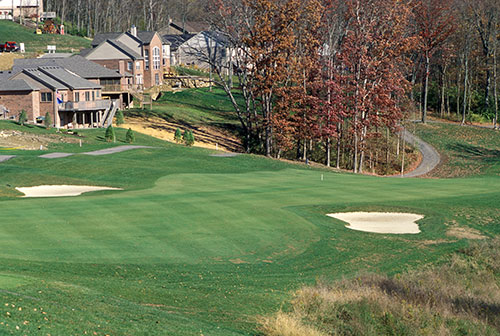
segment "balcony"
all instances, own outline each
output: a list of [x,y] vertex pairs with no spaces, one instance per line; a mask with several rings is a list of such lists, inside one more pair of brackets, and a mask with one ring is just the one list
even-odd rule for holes
[[59,111],[72,111],[76,112],[81,111],[93,111],[104,110],[108,109],[111,105],[111,100],[98,100],[94,101],[90,101],[70,102],[66,102],[59,105]]

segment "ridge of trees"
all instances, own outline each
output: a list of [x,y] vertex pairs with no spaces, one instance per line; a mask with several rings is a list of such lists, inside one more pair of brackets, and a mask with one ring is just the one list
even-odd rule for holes
[[[228,64],[209,54],[204,58],[216,75],[216,81],[226,92],[233,104],[244,131],[247,150],[277,157],[295,157],[307,161],[314,152],[322,151],[325,164],[360,172],[381,163],[384,150],[387,164],[390,150],[401,151],[401,125],[419,110],[421,120],[425,123],[428,107],[447,117],[453,112],[465,122],[474,112],[498,120],[497,75],[497,60],[499,0],[480,0],[473,2],[462,0],[419,0],[415,1],[385,0],[211,0],[206,8],[212,27],[225,35],[229,46],[236,53]],[[243,94],[245,104],[238,104],[233,94],[233,78],[223,75],[232,72],[238,77],[238,88]],[[397,139],[398,146],[390,145]]]

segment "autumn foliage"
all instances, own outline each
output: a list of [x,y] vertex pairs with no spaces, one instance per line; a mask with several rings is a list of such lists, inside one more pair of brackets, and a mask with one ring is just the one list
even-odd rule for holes
[[390,0],[213,0],[209,7],[213,8],[214,26],[227,35],[238,55],[235,65],[241,91],[245,97],[246,109],[236,108],[246,134],[248,151],[260,152],[269,156],[295,158],[305,160],[318,159],[318,152],[322,153],[324,163],[329,166],[335,161],[337,168],[348,168],[358,173],[380,164],[384,155],[387,166],[395,138],[400,139],[401,124],[404,119],[403,106],[408,106],[410,86],[408,75],[411,66],[410,57],[424,45],[436,45],[446,38],[450,28],[445,24],[432,42],[424,41],[422,30],[414,29],[416,8],[414,2]]

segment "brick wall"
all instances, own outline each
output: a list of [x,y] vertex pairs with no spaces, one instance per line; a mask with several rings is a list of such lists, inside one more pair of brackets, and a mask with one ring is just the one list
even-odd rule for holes
[[26,110],[28,121],[33,122],[37,116],[38,108],[34,108],[33,105],[34,103],[33,92],[24,92],[0,92],[0,105],[4,106],[9,110],[8,117],[10,119],[12,118],[18,120],[19,115],[22,110]]

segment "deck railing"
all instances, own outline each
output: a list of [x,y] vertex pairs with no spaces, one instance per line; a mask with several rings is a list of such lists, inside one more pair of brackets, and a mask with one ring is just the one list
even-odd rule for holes
[[93,111],[104,110],[108,109],[111,105],[111,100],[97,100],[95,101],[91,101],[69,102],[65,102],[59,106],[59,110],[64,111]]

